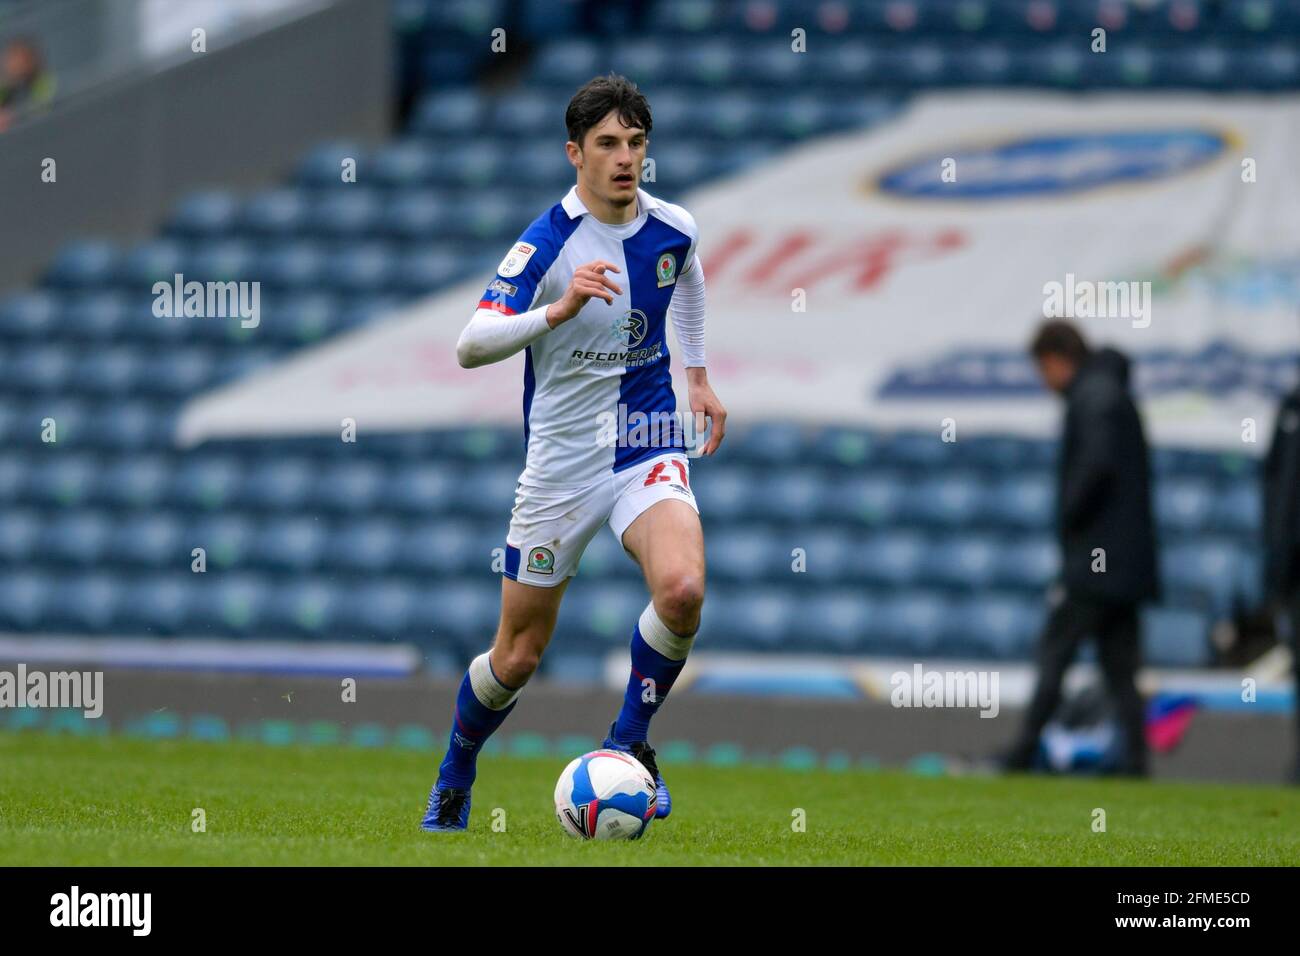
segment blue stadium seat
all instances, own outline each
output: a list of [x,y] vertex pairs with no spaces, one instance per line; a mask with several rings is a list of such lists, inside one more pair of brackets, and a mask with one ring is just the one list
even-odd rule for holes
[[556,646],[580,648],[601,647],[622,647],[630,644],[632,631],[648,601],[643,585],[637,583],[609,581],[598,588],[574,588],[566,594],[561,609],[556,631]]
[[932,545],[926,538],[912,530],[874,531],[864,536],[859,542],[855,561],[844,570],[853,578],[891,587],[906,586],[916,583],[923,572],[925,559]]
[[998,593],[970,597],[956,606],[955,617],[960,623],[954,626],[942,642],[943,652],[957,656],[972,656],[1004,660],[1027,657],[1041,629],[1045,615],[1045,605],[1041,602]]
[[32,503],[70,507],[82,504],[89,498],[97,478],[99,463],[94,456],[76,451],[47,449],[33,459],[29,472],[25,498]]
[[157,282],[173,283],[175,275],[184,272],[187,260],[187,250],[182,243],[169,239],[152,239],[138,244],[126,252],[116,263],[114,279],[119,286],[129,289],[150,289]]
[[602,527],[590,541],[583,554],[580,563],[580,574],[584,580],[591,579],[601,580],[614,579],[641,580],[641,572],[636,562],[608,530]]
[[174,635],[184,630],[187,621],[194,617],[191,611],[200,576],[193,574],[186,566],[176,570],[134,577],[123,585],[122,598],[116,609],[116,623],[119,628],[159,635]]
[[213,380],[215,372],[215,362],[209,350],[202,347],[170,349],[140,357],[140,384],[138,390],[145,395],[167,399],[179,399],[188,397],[209,385]]
[[789,650],[792,641],[791,630],[798,620],[801,601],[787,589],[770,586],[758,589],[742,585],[711,585],[704,603],[700,631],[701,639],[711,649],[734,649],[750,651]]
[[514,185],[552,194],[550,203],[559,202],[573,181],[574,171],[563,150],[554,143],[539,141],[521,145],[515,153],[516,162],[512,163],[510,175]]
[[329,265],[325,244],[312,240],[284,240],[274,244],[263,258],[260,265],[263,281],[274,288],[308,290],[314,293],[325,278]]
[[0,626],[24,631],[31,630],[42,624],[47,609],[54,600],[52,578],[28,570],[21,569],[0,576]]
[[167,225],[167,230],[175,235],[192,238],[207,238],[223,236],[231,232],[239,214],[240,202],[233,193],[222,191],[210,191],[192,194],[183,198],[176,206]]
[[876,435],[862,429],[829,426],[818,430],[812,440],[812,446],[809,450],[810,460],[825,465],[861,469],[875,460],[877,449]]
[[465,258],[441,243],[410,247],[396,260],[394,286],[407,294],[424,295],[439,289],[466,275]]
[[74,355],[67,347],[54,344],[30,345],[13,352],[6,363],[7,381],[8,386],[26,393],[59,393],[68,391],[68,385],[75,384],[72,377]]
[[159,568],[185,568],[191,562],[190,551],[184,536],[185,527],[181,521],[166,513],[136,513],[123,517],[114,524],[109,547],[115,562]]
[[425,516],[452,511],[457,477],[451,470],[442,465],[430,464],[407,464],[396,468],[390,475],[391,485],[385,496],[391,507],[400,511]]
[[1167,599],[1182,596],[1206,607],[1213,613],[1220,616],[1228,614],[1238,593],[1240,550],[1231,544],[1211,539],[1200,539],[1191,543],[1176,545],[1163,550],[1161,556],[1162,579],[1168,592]]
[[110,555],[109,548],[112,526],[108,518],[99,511],[83,508],[57,513],[47,521],[39,541],[39,553],[44,560],[53,563],[69,565],[95,566]]
[[1190,609],[1153,606],[1142,609],[1143,660],[1149,665],[1159,667],[1204,667],[1211,663],[1210,620],[1204,613]]
[[986,589],[998,574],[1005,555],[1003,546],[998,540],[984,535],[956,535],[934,544],[923,562],[923,573],[927,581],[955,588],[978,590]]
[[10,452],[0,455],[0,503],[14,503],[21,499],[28,468],[28,460],[24,457]]
[[40,512],[33,510],[19,510],[6,507],[0,511],[0,559],[14,566],[26,564],[31,556],[36,553],[44,527],[44,521]]
[[332,567],[371,574],[376,574],[388,571],[396,566],[403,535],[401,526],[395,521],[385,518],[351,519],[340,526],[331,536],[326,549],[326,565]]
[[58,577],[53,587],[50,604],[41,624],[47,629],[69,628],[82,632],[99,633],[109,630],[113,622],[116,609],[122,598],[119,580],[115,576],[101,572],[89,572]]
[[825,505],[833,514],[844,519],[874,526],[881,526],[898,522],[907,490],[907,482],[902,474],[889,471],[876,471],[864,475],[847,478],[833,486],[828,495],[828,500]]
[[329,256],[325,278],[329,285],[340,292],[356,295],[375,294],[385,291],[392,280],[395,267],[395,251],[390,244],[376,241],[366,241],[348,245]]
[[994,582],[1000,586],[1042,593],[1059,574],[1060,556],[1059,546],[1052,536],[1044,535],[1011,541],[999,551],[998,561],[994,569]]
[[254,544],[257,527],[251,519],[240,514],[220,513],[186,523],[182,538],[188,560],[192,563],[194,549],[203,548],[208,571],[227,569],[250,563],[255,559]]
[[924,590],[909,589],[901,591],[890,591],[881,598],[876,608],[877,617],[873,627],[880,645],[896,653],[923,655],[933,653],[946,630],[961,623],[953,612],[949,601],[941,592]]
[[117,401],[114,405],[98,407],[88,421],[87,434],[98,448],[115,451],[165,448],[171,444],[175,423],[175,408],[132,399]]
[[994,482],[989,489],[987,504],[989,516],[1001,524],[1020,529],[1037,529],[1049,527],[1054,519],[1056,500],[1055,477],[1043,472],[1017,473],[1004,473],[1004,477]]
[[253,543],[253,556],[259,565],[275,569],[302,571],[313,568],[320,564],[331,529],[327,523],[311,516],[294,516],[290,517],[270,516],[260,526]]
[[819,526],[801,530],[792,538],[799,542],[793,546],[804,548],[805,567],[802,572],[810,581],[830,584],[860,576],[851,569],[861,560],[857,537],[843,529],[833,526]]
[[164,455],[142,455],[132,453],[107,461],[101,461],[93,494],[97,502],[120,508],[153,508],[161,504],[165,499],[175,465],[172,459]]
[[431,91],[418,104],[411,121],[411,130],[420,134],[453,137],[466,137],[476,135],[481,132],[485,124],[485,107],[482,95],[474,87],[454,87]]
[[146,368],[138,351],[119,346],[82,352],[72,370],[72,383],[76,392],[112,399],[131,392],[142,382],[150,381],[144,375]]
[[810,595],[801,603],[797,621],[789,628],[786,646],[781,649],[849,653],[862,651],[870,641],[870,631],[876,612],[876,605],[862,591],[843,588],[832,588]]
[[724,580],[754,582],[790,573],[791,550],[798,545],[798,535],[789,533],[782,534],[758,527],[733,527],[715,528],[706,538],[705,544],[710,576]]
[[[592,41],[573,39],[554,42],[549,42],[541,47],[533,61],[530,73],[532,83],[570,92],[611,66],[604,53]],[[648,78],[637,72],[638,82],[649,83]]]
[[908,518],[929,525],[960,527],[975,523],[983,518],[986,489],[981,479],[976,474],[951,471],[940,476],[923,480],[911,486],[903,501],[904,512]]
[[[436,641],[450,640],[478,654],[490,646],[499,621],[501,587],[499,577],[491,574],[481,574],[475,577],[442,580],[436,585],[418,590],[410,624],[417,633],[430,635]],[[567,632],[557,632],[556,639],[567,641]]]
[[272,584],[259,575],[237,572],[225,574],[215,574],[210,571],[204,575],[194,575],[195,581],[187,607],[187,618],[183,626],[187,632],[206,637],[255,635],[261,633],[272,600],[276,592]]
[[[511,145],[492,139],[457,140],[448,144],[439,152],[440,162],[435,172],[438,182],[448,187],[486,187],[496,182],[504,175],[527,174],[514,160],[518,154]],[[552,147],[557,152],[563,153],[556,147]]]
[[286,345],[301,345],[316,342],[339,331],[343,325],[343,315],[338,298],[327,294],[308,292],[288,295],[263,314],[259,328],[267,338]]
[[391,639],[407,636],[413,629],[412,622],[419,600],[416,589],[400,580],[386,578],[364,583],[351,590],[347,598],[339,604],[339,626],[346,630],[349,639]]
[[311,503],[334,511],[352,514],[367,514],[381,505],[381,497],[388,478],[381,463],[371,460],[345,460],[327,464],[320,468],[320,480],[315,489]]
[[58,289],[84,289],[106,286],[114,275],[119,252],[110,242],[99,240],[79,240],[67,244],[56,255],[45,275],[45,282]]
[[357,180],[361,181],[366,172],[367,155],[360,145],[354,142],[336,141],[319,145],[311,150],[299,165],[298,178],[301,184],[315,186],[352,186],[357,184],[343,182],[344,159],[355,160]]
[[322,238],[352,241],[373,236],[380,230],[384,209],[383,202],[377,192],[358,184],[350,184],[344,189],[326,189],[313,199],[309,215],[309,229]]
[[238,499],[254,508],[259,508],[274,512],[286,511],[304,506],[309,501],[318,480],[318,470],[314,462],[309,459],[278,456],[268,456],[254,462],[245,462],[245,475]]
[[1157,522],[1162,530],[1184,533],[1193,533],[1206,529],[1215,506],[1215,495],[1213,487],[1208,480],[1191,478],[1165,478],[1157,483],[1153,493]]
[[38,339],[51,331],[60,314],[61,296],[55,292],[46,289],[12,294],[0,302],[0,334],[7,340],[22,338]]
[[1248,537],[1254,537],[1260,533],[1262,526],[1262,500],[1259,484],[1252,482],[1235,482],[1226,487],[1220,486],[1214,497],[1214,525],[1220,530]]
[[397,563],[409,573],[422,576],[468,575],[488,573],[492,569],[495,549],[499,549],[497,569],[504,569],[505,523],[503,519],[494,524],[478,524],[454,518],[421,520],[406,527],[398,548]]
[[269,239],[281,239],[301,235],[308,227],[311,206],[307,192],[289,187],[281,187],[267,190],[252,196],[244,204],[238,216],[237,229],[251,237]]
[[[132,313],[138,314],[146,308],[132,308],[125,297],[115,292],[90,291],[73,297],[66,302],[59,316],[60,323],[68,335],[101,343],[109,341],[134,331],[129,324]],[[6,332],[3,318],[0,318],[0,332]]]
[[774,469],[765,472],[756,494],[767,519],[803,525],[816,520],[824,514],[834,515],[834,509],[825,509],[828,499],[828,483],[822,475],[806,465],[798,468]]
[[384,224],[394,239],[428,241],[441,237],[453,226],[454,209],[439,191],[429,189],[404,189],[395,192],[385,213]]
[[171,501],[178,507],[208,510],[218,510],[226,507],[236,500],[244,479],[244,463],[235,456],[218,456],[203,454],[196,454],[182,460],[175,474],[171,490]]

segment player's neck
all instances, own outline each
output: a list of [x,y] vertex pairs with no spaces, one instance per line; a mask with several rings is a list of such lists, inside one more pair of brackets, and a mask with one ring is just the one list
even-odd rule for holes
[[624,225],[636,219],[640,212],[639,197],[631,204],[619,207],[614,206],[589,192],[582,183],[578,182],[576,186],[579,198],[590,212],[599,222],[609,225]]

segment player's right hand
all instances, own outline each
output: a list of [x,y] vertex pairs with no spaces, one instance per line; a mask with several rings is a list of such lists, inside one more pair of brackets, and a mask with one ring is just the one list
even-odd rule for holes
[[570,283],[562,297],[547,308],[546,317],[551,329],[572,318],[593,298],[602,298],[610,305],[614,303],[613,295],[620,295],[623,291],[604,274],[608,270],[615,272],[621,271],[616,265],[602,260],[597,260],[580,266],[575,270]]

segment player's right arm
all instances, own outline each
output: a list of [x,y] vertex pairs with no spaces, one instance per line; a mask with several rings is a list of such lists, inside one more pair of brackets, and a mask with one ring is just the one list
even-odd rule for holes
[[[618,267],[601,259],[577,267],[563,294],[552,303],[515,314],[508,303],[510,298],[519,296],[518,284],[512,284],[500,275],[492,283],[457,342],[457,358],[463,368],[472,368],[500,361],[518,352],[552,329],[574,317],[592,297],[601,298],[612,306],[614,294],[621,294],[621,289],[605,275],[605,271],[619,272]],[[544,287],[539,286],[533,298],[534,303],[544,297]]]

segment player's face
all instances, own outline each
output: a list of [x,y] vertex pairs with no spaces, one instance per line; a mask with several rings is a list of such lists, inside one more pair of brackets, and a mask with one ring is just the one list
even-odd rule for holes
[[1074,376],[1076,369],[1075,363],[1063,356],[1052,353],[1045,353],[1037,358],[1037,364],[1042,378],[1047,387],[1056,393],[1063,393],[1068,387]]
[[638,127],[624,127],[616,111],[610,111],[598,125],[587,132],[578,155],[579,168],[578,175],[586,190],[616,207],[625,206],[635,201],[647,145],[647,135]]

